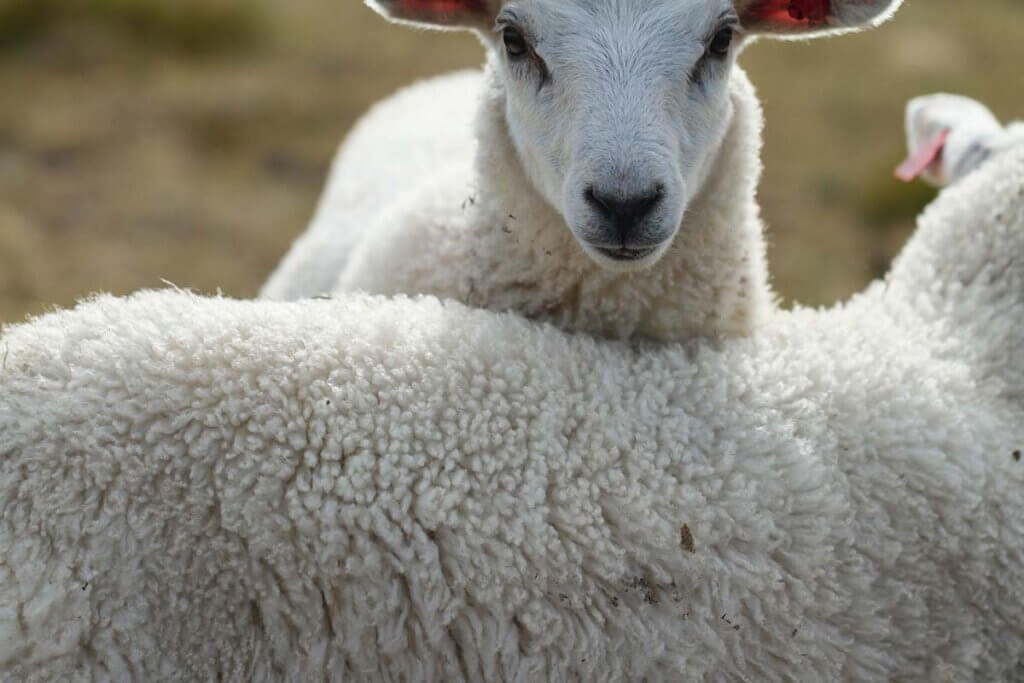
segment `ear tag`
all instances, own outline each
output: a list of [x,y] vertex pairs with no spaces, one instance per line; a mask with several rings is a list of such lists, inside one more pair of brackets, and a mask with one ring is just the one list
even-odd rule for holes
[[925,145],[916,152],[912,154],[901,164],[895,170],[896,177],[905,182],[911,182],[919,176],[933,163],[940,158],[943,148],[950,134],[950,129],[944,129]]

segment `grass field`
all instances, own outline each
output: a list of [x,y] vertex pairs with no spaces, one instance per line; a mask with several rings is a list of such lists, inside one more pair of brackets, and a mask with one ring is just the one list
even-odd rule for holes
[[[354,0],[0,0],[0,322],[14,321],[98,291],[124,293],[169,282],[207,292],[250,297],[309,218],[332,153],[348,127],[368,104],[414,78],[481,62],[481,49],[470,36],[419,32],[389,26]],[[1024,3],[1019,0],[909,0],[895,21],[872,34],[804,44],[758,43],[741,59],[762,94],[767,118],[764,180],[761,195],[770,238],[774,282],[785,300],[817,305],[839,300],[882,273],[913,227],[913,216],[932,194],[921,185],[900,186],[890,174],[903,153],[902,110],[908,97],[937,90],[961,92],[986,101],[1002,118],[1024,115]]]

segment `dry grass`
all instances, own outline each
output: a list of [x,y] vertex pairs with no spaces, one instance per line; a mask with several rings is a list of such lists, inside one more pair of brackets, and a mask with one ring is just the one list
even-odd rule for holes
[[[0,321],[11,321],[99,290],[123,293],[169,280],[181,286],[250,297],[309,218],[334,147],[355,118],[371,102],[414,78],[481,61],[480,47],[468,36],[419,32],[388,26],[353,0],[302,0],[257,4],[223,0],[0,0],[0,277]],[[894,22],[873,34],[807,44],[760,43],[742,57],[764,99],[767,119],[763,207],[770,228],[772,268],[779,289],[786,299],[821,305],[848,295],[883,270],[912,227],[912,217],[931,194],[920,186],[899,186],[890,176],[903,151],[901,112],[908,97],[935,90],[960,91],[988,102],[1001,117],[1023,113],[1018,68],[1024,61],[1024,6],[1017,0],[912,0]],[[49,6],[53,13],[15,24],[16,7]]]
[[223,52],[255,43],[263,31],[261,6],[253,6],[253,0],[1,0],[0,5],[0,47],[7,47],[32,41],[58,27],[65,26],[101,28],[116,35],[117,39],[146,44],[189,54],[207,54]]

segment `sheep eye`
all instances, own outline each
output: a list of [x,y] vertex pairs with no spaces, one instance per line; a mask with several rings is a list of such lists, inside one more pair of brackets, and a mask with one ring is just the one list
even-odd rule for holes
[[733,29],[727,26],[719,30],[713,38],[708,47],[708,53],[715,57],[725,57],[728,53],[733,37]]
[[505,27],[502,31],[502,35],[505,48],[508,55],[511,59],[519,59],[527,55],[529,51],[529,47],[523,34],[517,29],[513,27]]

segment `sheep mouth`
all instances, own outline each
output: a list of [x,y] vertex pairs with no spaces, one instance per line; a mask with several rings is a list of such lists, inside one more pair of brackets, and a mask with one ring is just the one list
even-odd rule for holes
[[643,259],[653,254],[657,249],[657,247],[643,248],[632,248],[624,247],[612,248],[594,247],[595,251],[608,258],[618,261],[635,261]]

